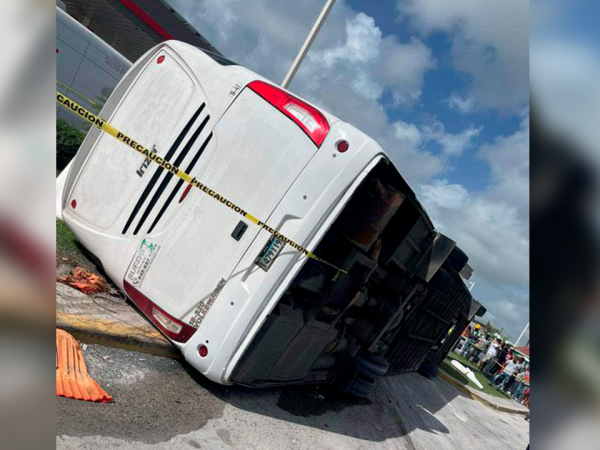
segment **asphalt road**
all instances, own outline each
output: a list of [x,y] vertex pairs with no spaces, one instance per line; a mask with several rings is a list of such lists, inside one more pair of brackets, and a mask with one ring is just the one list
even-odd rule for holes
[[90,373],[116,400],[111,404],[100,404],[57,398],[57,449],[64,449],[232,449],[377,449],[422,450],[525,450],[529,437],[529,424],[520,416],[494,411],[472,400],[441,380],[430,381],[415,373],[385,378],[369,401],[354,401],[342,398],[320,386],[254,390],[241,387],[227,387],[211,383],[180,361],[89,344],[84,352]]

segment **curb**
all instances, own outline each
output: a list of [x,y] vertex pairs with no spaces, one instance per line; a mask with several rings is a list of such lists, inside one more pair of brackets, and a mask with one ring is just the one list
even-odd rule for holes
[[440,368],[438,375],[438,377],[452,385],[472,399],[488,407],[498,411],[522,415],[529,415],[529,409],[518,409],[505,406],[491,402],[485,398],[476,394],[476,393],[472,391],[466,386],[442,370]]
[[110,320],[90,317],[85,315],[56,312],[56,327],[64,330],[70,333],[81,342],[92,343],[160,356],[165,356],[180,359],[181,355],[177,348],[160,333],[156,330],[147,330],[116,320]]

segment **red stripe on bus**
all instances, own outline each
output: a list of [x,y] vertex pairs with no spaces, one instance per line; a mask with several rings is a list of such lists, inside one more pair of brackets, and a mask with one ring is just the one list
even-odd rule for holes
[[152,17],[139,6],[131,0],[118,0],[119,2],[133,13],[139,18],[154,31],[166,40],[174,39],[174,36],[172,35],[155,21]]

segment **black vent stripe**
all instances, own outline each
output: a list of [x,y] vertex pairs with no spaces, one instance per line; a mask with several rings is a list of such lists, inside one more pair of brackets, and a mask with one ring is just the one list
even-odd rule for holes
[[[148,204],[134,231],[134,236],[138,233],[152,211],[161,196],[167,187],[169,182],[174,176],[172,172],[167,172],[161,183]],[[198,137],[201,133],[210,119],[210,115],[207,115],[187,143],[182,151],[177,157],[174,163],[175,166],[179,166],[183,161],[192,147],[193,147]]]
[[[163,205],[159,213],[156,217],[149,230],[148,229],[148,233],[151,233],[170,205],[178,192],[181,188],[185,180],[179,179],[177,184]],[[213,134],[211,132],[205,141],[192,160],[184,172],[190,174],[211,139]]]
[[[158,181],[160,175],[164,169],[162,167],[158,167],[153,175],[153,176],[141,195],[131,213],[123,229],[122,234],[125,234],[128,230],[144,202]],[[175,141],[164,158],[165,160],[170,162],[170,159],[181,144],[181,143],[195,121],[205,107],[205,103],[204,102],[194,114],[188,122]]]

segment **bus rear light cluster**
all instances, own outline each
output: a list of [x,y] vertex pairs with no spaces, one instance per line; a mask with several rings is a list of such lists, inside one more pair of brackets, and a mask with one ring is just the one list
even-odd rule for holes
[[249,88],[288,117],[301,128],[314,143],[318,147],[320,147],[327,135],[330,129],[328,122],[322,113],[312,106],[275,86],[257,80],[248,84]]
[[124,287],[128,296],[139,309],[168,337],[174,341],[181,343],[187,342],[197,330],[197,329],[173,317],[156,305],[128,282],[124,280]]

